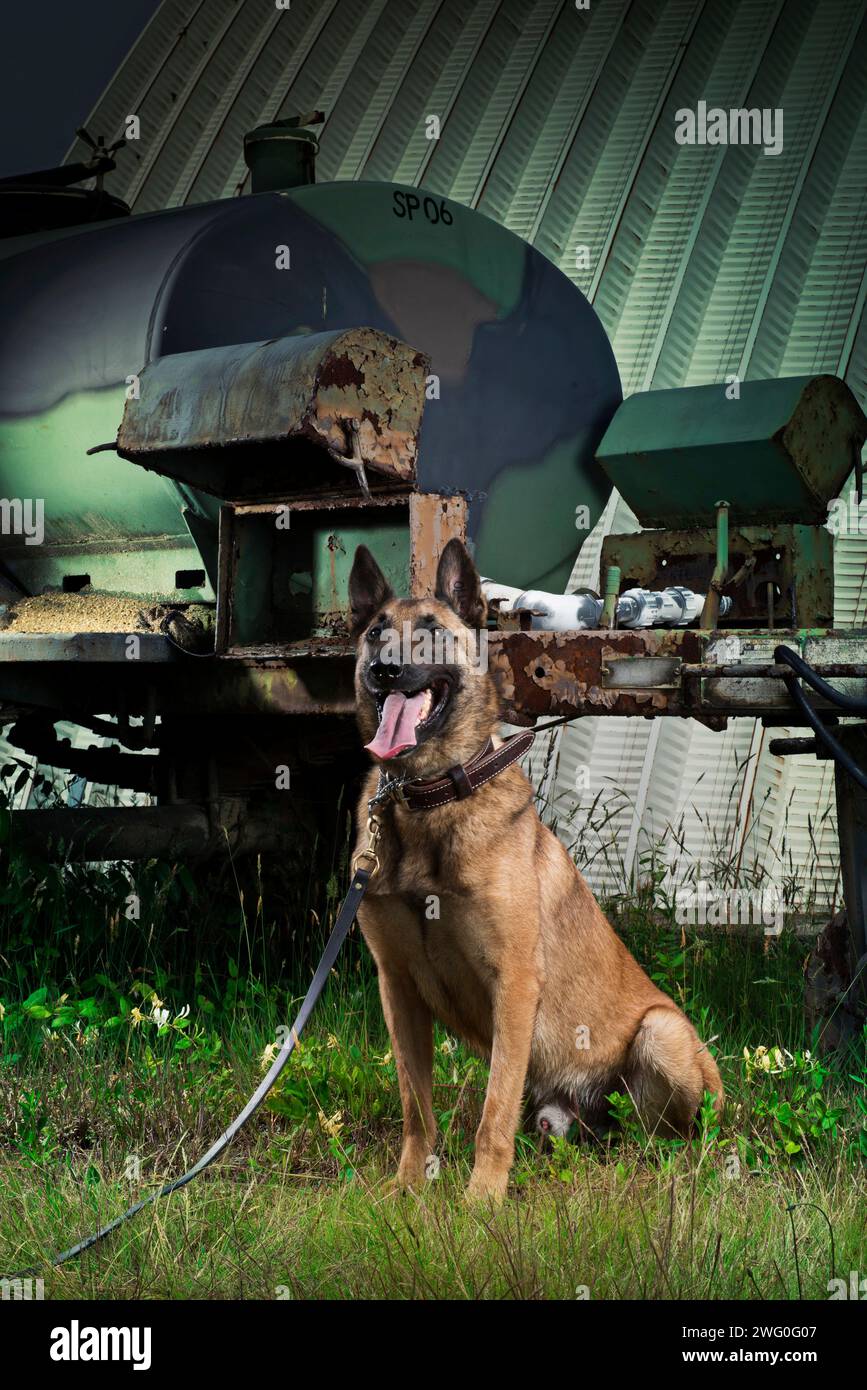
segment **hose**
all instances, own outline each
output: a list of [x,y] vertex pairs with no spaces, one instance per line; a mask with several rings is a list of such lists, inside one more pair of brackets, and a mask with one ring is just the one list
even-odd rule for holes
[[[805,722],[813,729],[816,736],[825,746],[832,757],[865,792],[867,792],[867,774],[858,766],[850,755],[829,732],[807,701],[797,682],[797,677],[793,674],[783,678],[790,696],[804,718]],[[774,659],[779,659],[778,654],[786,649],[778,648]]]
[[[818,694],[841,709],[860,715],[867,715],[867,700],[851,696],[835,689],[816,673],[798,654],[782,644],[774,650],[774,662],[786,664]],[[786,682],[788,688],[789,682],[787,677]]]

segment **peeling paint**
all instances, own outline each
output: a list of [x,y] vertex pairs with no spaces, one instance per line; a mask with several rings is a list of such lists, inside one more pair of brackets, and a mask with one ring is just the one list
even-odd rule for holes
[[275,444],[317,445],[339,463],[352,457],[352,426],[356,427],[364,467],[391,480],[405,483],[414,480],[428,360],[425,356],[394,337],[367,327],[167,355],[152,362],[140,373],[140,398],[126,401],[117,443],[120,456],[225,499],[239,500],[297,492],[298,453]]

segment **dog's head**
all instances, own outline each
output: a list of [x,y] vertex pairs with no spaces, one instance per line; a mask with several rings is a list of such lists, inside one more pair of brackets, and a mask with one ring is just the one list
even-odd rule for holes
[[375,758],[396,774],[424,779],[470,759],[484,744],[497,720],[499,703],[494,682],[487,673],[485,634],[486,605],[475,566],[463,543],[452,538],[440,557],[433,598],[397,599],[368,548],[361,546],[356,551],[349,587],[352,634],[358,639],[356,686],[358,722],[367,748]]

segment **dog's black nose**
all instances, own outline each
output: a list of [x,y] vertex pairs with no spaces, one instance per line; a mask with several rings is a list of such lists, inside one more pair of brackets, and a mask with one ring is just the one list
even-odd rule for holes
[[385,683],[394,682],[401,676],[403,669],[401,665],[382,661],[380,658],[371,662],[368,669],[371,676],[375,681]]

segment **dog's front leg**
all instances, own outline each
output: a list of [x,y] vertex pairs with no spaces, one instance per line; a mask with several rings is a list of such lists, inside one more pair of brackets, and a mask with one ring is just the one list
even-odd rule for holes
[[397,1177],[399,1186],[410,1188],[420,1186],[425,1180],[427,1159],[435,1148],[436,1130],[432,1101],[433,1075],[433,1022],[431,1013],[409,975],[402,971],[379,966],[380,996],[396,1062],[403,1117],[403,1141]]
[[534,959],[513,957],[505,961],[499,975],[494,997],[493,1041],[489,1079],[481,1121],[476,1135],[474,1168],[467,1192],[468,1197],[499,1200],[505,1195],[514,1155],[515,1137],[518,1127],[540,991],[540,984]]

